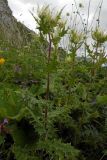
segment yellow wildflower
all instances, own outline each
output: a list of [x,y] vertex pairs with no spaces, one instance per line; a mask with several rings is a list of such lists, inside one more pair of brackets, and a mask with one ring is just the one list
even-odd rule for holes
[[5,59],[4,58],[0,58],[0,65],[4,64],[5,63]]

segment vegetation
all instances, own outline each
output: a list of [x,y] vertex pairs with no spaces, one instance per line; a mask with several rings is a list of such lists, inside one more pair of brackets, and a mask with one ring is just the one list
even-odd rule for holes
[[[39,31],[39,34],[33,37],[32,43],[20,49],[16,49],[5,44],[1,44],[0,57],[0,159],[7,160],[91,160],[107,160],[107,82],[107,68],[101,66],[107,62],[105,46],[105,42],[107,41],[107,35],[101,30],[99,25],[90,33],[93,46],[89,45],[87,41],[88,29],[84,27],[82,32],[79,31],[77,27],[69,27],[66,21],[62,21],[61,14],[62,16],[63,9],[55,14],[48,5],[38,11],[38,17],[36,17],[31,13],[35,20]],[[69,51],[59,47],[60,42],[65,35],[69,41]],[[78,57],[78,52],[81,48],[83,46],[85,51],[84,56]],[[80,17],[80,15],[77,11],[77,15]],[[70,17],[68,13],[66,17]],[[80,8],[83,5],[79,5]]]

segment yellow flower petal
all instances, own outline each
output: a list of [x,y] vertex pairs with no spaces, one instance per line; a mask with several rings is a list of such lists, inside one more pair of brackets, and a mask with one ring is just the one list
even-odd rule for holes
[[4,58],[0,58],[0,65],[4,64],[5,63],[5,59]]

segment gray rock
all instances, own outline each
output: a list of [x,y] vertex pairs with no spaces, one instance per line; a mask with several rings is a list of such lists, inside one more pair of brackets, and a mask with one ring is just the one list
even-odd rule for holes
[[25,45],[31,41],[31,39],[33,31],[30,30],[25,26],[19,22],[17,21],[15,17],[13,17],[11,9],[9,8],[7,0],[0,0],[0,42],[5,41],[12,45],[13,46],[19,48],[23,46],[24,45]]

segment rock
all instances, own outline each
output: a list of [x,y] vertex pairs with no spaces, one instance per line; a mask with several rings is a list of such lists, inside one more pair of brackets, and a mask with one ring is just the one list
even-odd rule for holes
[[15,17],[13,17],[12,12],[8,5],[8,1],[6,0],[0,0],[0,43],[4,42],[8,42],[10,45],[15,47],[18,48],[23,47],[21,46],[25,45],[30,42],[32,37],[33,31],[32,31],[25,26],[19,22],[17,21]]

